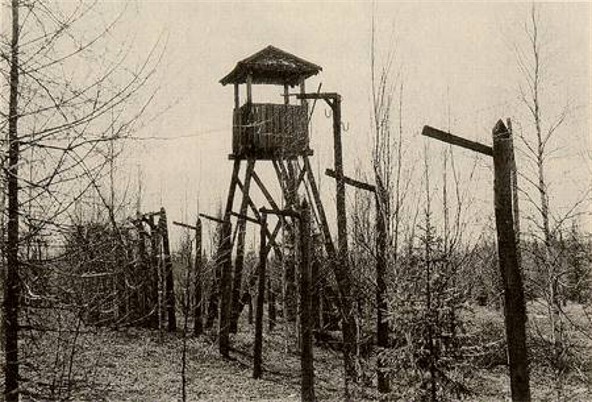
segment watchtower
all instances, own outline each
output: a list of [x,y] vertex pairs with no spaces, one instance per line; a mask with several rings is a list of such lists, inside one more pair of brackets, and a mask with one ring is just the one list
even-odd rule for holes
[[[255,182],[267,204],[259,206],[279,210],[282,203],[285,208],[297,208],[300,197],[308,197],[317,227],[321,227],[321,233],[328,250],[333,250],[326,218],[308,157],[313,154],[309,139],[309,110],[305,94],[305,80],[321,72],[321,67],[275,47],[269,46],[239,62],[234,69],[219,81],[223,85],[234,84],[234,100],[232,142],[232,153],[228,156],[233,162],[233,169],[224,216],[225,226],[230,229],[230,216],[238,215],[235,235],[236,255],[234,267],[232,305],[234,328],[241,310],[239,297],[244,259],[245,228],[248,209],[256,220],[260,218],[259,208],[251,196],[251,181]],[[281,228],[285,228],[282,243],[289,246],[295,236],[288,219],[279,219],[273,230],[265,230],[269,246],[279,258],[284,258],[287,277],[294,275],[293,259],[288,255],[284,256],[276,240]],[[279,181],[283,203],[275,199],[254,168],[262,163],[272,165]],[[273,85],[283,87],[283,102],[253,103],[253,92],[259,85]],[[239,213],[232,211],[237,187],[241,190],[242,196]],[[242,161],[247,161],[244,179],[239,178]],[[297,88],[296,93],[290,93],[290,88]]]
[[[272,46],[268,47],[237,63],[236,67],[220,81],[222,85],[234,84],[233,138],[231,159],[271,160],[275,158],[294,158],[309,153],[308,116],[307,102],[303,99],[297,104],[291,104],[288,92],[291,87],[299,86],[301,94],[305,92],[305,80],[321,71],[321,67]],[[284,103],[256,103],[252,101],[253,86],[262,84],[284,86]],[[246,99],[241,106],[240,85],[246,85]]]

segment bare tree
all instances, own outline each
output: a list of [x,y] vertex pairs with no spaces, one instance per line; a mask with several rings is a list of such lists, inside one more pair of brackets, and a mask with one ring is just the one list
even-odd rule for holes
[[[5,171],[7,185],[8,213],[6,258],[7,268],[3,302],[5,329],[5,397],[7,401],[19,400],[19,304],[24,268],[31,268],[20,260],[19,248],[44,232],[53,232],[61,226],[60,219],[105,175],[109,165],[104,156],[109,154],[105,147],[113,141],[128,136],[152,99],[147,84],[153,75],[158,61],[159,44],[134,69],[126,66],[129,47],[123,46],[121,53],[106,57],[97,53],[121,19],[123,14],[116,16],[112,23],[100,28],[88,23],[99,4],[81,2],[58,6],[39,1],[12,0],[8,6],[12,16],[12,29],[7,48],[11,50],[1,58],[7,66],[9,87],[8,112],[1,115],[8,121],[8,165]],[[28,178],[21,174],[19,168],[28,164],[30,174]],[[24,158],[25,151],[36,149],[35,159]],[[89,61],[101,58],[100,68],[90,67]],[[29,229],[23,236],[19,220],[26,222]]]
[[[534,216],[526,218],[535,223],[535,230],[529,233],[534,239],[534,247],[524,247],[525,256],[537,269],[533,276],[537,293],[543,298],[548,309],[548,322],[550,326],[550,337],[551,361],[555,374],[555,392],[558,399],[563,398],[563,382],[565,371],[564,359],[569,342],[566,338],[566,330],[567,320],[561,306],[567,301],[567,291],[566,287],[570,269],[568,264],[563,263],[565,256],[558,237],[563,230],[564,225],[577,215],[590,190],[586,190],[582,198],[578,201],[562,216],[554,216],[550,203],[550,197],[548,171],[553,150],[553,142],[569,119],[574,109],[569,99],[557,109],[553,103],[558,101],[546,91],[552,83],[551,55],[549,38],[545,36],[545,26],[538,6],[533,3],[524,27],[527,40],[526,46],[515,45],[514,49],[521,74],[520,97],[527,110],[527,124],[522,124],[518,131],[527,161],[534,169],[534,174],[523,173],[520,178],[529,186],[522,188],[522,193],[534,208]],[[531,188],[539,197],[530,194]]]

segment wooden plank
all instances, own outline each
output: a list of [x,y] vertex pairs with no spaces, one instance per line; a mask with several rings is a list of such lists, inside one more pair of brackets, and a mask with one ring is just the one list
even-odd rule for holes
[[[372,192],[376,192],[376,186],[363,182],[344,176],[343,179],[345,184],[364,190]],[[336,179],[336,174],[334,170],[330,169],[326,169],[325,174],[330,177]]]
[[268,214],[273,215],[288,217],[296,218],[300,218],[300,214],[296,211],[287,209],[281,210],[272,209],[266,208],[260,208],[260,212],[264,214]]
[[232,215],[240,219],[251,222],[251,223],[260,224],[260,221],[257,219],[250,217],[247,215],[245,215],[232,211],[231,214]]
[[213,221],[219,223],[224,223],[224,220],[222,219],[211,216],[204,213],[199,213],[199,217],[200,216],[211,221]]
[[173,225],[175,225],[183,227],[189,229],[196,230],[196,227],[186,224],[181,222],[173,221]]
[[463,148],[469,149],[489,156],[493,156],[493,151],[492,147],[476,142],[468,140],[434,128],[426,125],[422,131],[422,135],[436,139],[450,144],[459,146]]

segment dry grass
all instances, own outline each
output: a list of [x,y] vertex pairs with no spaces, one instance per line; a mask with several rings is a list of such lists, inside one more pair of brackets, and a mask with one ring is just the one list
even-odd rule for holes
[[[70,400],[84,401],[181,401],[181,358],[183,342],[181,333],[159,335],[158,331],[130,328],[122,330],[93,329],[80,336],[74,363]],[[280,325],[270,334],[265,327],[264,346],[264,377],[260,380],[252,380],[251,375],[253,328],[243,321],[240,333],[232,336],[233,349],[230,360],[224,360],[219,356],[213,334],[188,338],[187,399],[194,401],[295,401],[300,400],[299,389],[300,362],[294,346],[287,353],[284,329]],[[506,401],[510,396],[508,373],[498,346],[486,358],[490,362],[479,360],[474,362],[469,374],[459,374],[473,394],[465,398],[470,401]],[[36,342],[37,353],[27,349],[22,353],[33,357],[34,366],[23,365],[23,376],[29,380],[23,384],[33,394],[24,396],[23,400],[47,400],[48,385],[55,374],[53,367],[57,342],[54,336],[46,334]],[[565,389],[566,401],[589,401],[592,394],[592,343],[588,337],[571,328],[569,336],[578,343],[579,361],[585,362],[567,375]],[[342,401],[342,366],[340,354],[316,346],[315,351],[316,391],[319,401]],[[464,318],[468,331],[478,343],[503,341],[503,321],[500,312],[475,307]],[[531,367],[533,401],[553,401],[551,372],[536,360]],[[574,320],[583,326],[590,324],[578,305],[568,305],[566,309]],[[375,388],[371,386],[360,390],[358,400],[378,400]],[[530,321],[540,320],[543,312],[539,305],[529,305]]]

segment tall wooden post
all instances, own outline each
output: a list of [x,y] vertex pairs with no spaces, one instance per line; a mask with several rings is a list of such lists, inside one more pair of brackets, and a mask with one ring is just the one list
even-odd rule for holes
[[167,330],[170,332],[176,332],[176,316],[175,305],[174,282],[171,257],[170,252],[168,229],[166,213],[164,207],[161,207],[160,212],[160,234],[162,237],[162,242],[164,258],[165,280],[166,309],[167,313]]
[[254,352],[253,378],[258,379],[261,377],[262,371],[262,348],[263,326],[263,313],[264,303],[265,281],[267,253],[266,238],[267,215],[264,211],[261,215],[261,226],[259,258],[258,273],[258,289],[256,305],[255,333]]
[[347,230],[347,214],[345,200],[345,186],[343,168],[341,132],[341,98],[338,94],[332,100],[331,104],[333,115],[334,157],[334,165],[336,177],[336,201],[338,236],[338,248],[337,259],[335,268],[341,294],[341,312],[343,316],[342,326],[345,373],[345,400],[351,400],[351,386],[357,379],[357,372],[355,362],[356,338],[357,333],[352,298],[352,280],[349,265]]
[[194,295],[195,299],[194,303],[194,335],[197,336],[201,335],[203,331],[202,312],[202,271],[202,227],[201,220],[198,216],[195,227],[196,241],[196,247],[194,283]]
[[386,255],[387,247],[386,218],[377,188],[375,193],[376,207],[376,256],[376,275],[377,283],[376,292],[377,314],[377,345],[379,348],[379,355],[377,363],[378,391],[382,393],[386,393],[390,392],[389,378],[385,372],[387,365],[384,358],[380,354],[384,352],[388,346],[388,334],[389,330],[386,315],[388,309],[387,300],[387,288],[385,279],[386,273]]
[[312,309],[311,280],[310,241],[310,212],[308,204],[305,199],[302,203],[300,214],[300,240],[299,242],[300,250],[300,330],[302,339],[301,344],[301,401],[306,402],[312,402],[316,401],[314,389],[314,371],[313,340],[312,333],[313,328]]
[[268,301],[268,318],[269,332],[271,332],[275,329],[277,311],[276,310],[276,306],[275,293],[272,284],[271,278],[268,278],[268,285],[267,289]]
[[231,301],[232,293],[231,295],[232,267],[231,257],[232,247],[232,230],[229,218],[222,225],[222,238],[219,257],[221,266],[220,295],[219,334],[219,351],[222,356],[229,357],[230,335]]
[[512,199],[512,174],[514,159],[514,155],[511,132],[507,129],[502,120],[499,120],[493,130],[494,187],[495,213],[498,242],[498,252],[502,279],[504,288],[505,309],[505,321],[509,360],[512,400],[521,402],[530,400],[528,361],[526,342],[526,323],[527,319],[522,279],[520,269],[514,229],[514,221]]
[[522,279],[520,268],[520,256],[517,246],[517,236],[516,232],[519,228],[518,217],[518,207],[515,177],[515,163],[512,134],[500,119],[492,130],[493,142],[493,147],[474,142],[425,125],[421,134],[486,155],[493,157],[494,167],[494,198],[499,262],[504,290],[504,313],[510,372],[512,400],[516,402],[530,401],[530,393],[528,363],[528,356],[526,342],[526,324],[527,318]]

